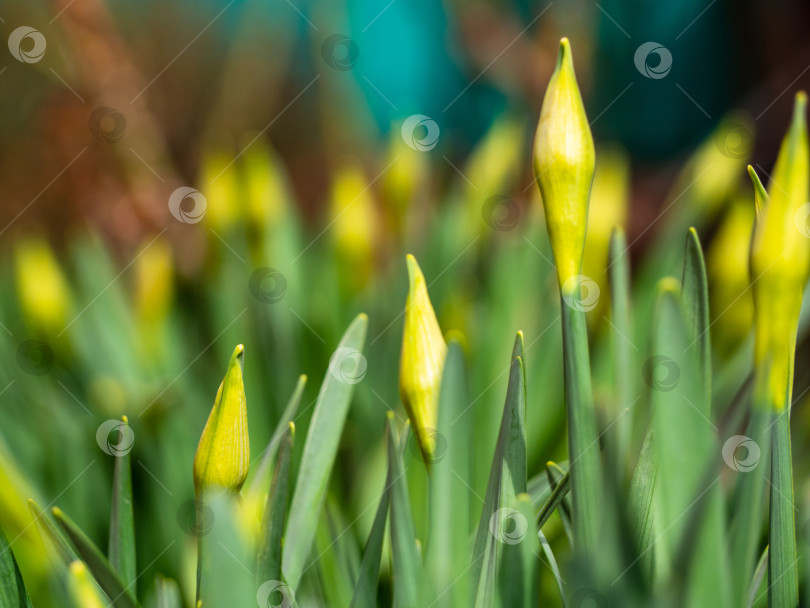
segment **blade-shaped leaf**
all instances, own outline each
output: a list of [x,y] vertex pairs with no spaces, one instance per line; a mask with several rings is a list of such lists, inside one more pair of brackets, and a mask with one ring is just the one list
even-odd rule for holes
[[65,532],[75,546],[78,554],[86,564],[89,570],[104,591],[110,598],[114,608],[136,608],[138,605],[136,601],[130,594],[126,587],[107,559],[98,548],[77,525],[58,508],[53,508],[52,515]]
[[769,607],[774,608],[795,608],[799,602],[797,560],[792,469],[790,439],[790,430],[789,407],[782,412],[776,415],[776,419],[772,430],[772,442],[769,544],[768,587]]
[[[518,495],[513,502],[514,506],[509,512],[513,528],[499,540],[503,545],[503,552],[498,574],[499,584],[499,594],[502,606],[513,608],[532,608],[537,606],[537,577],[540,533],[534,521],[534,511],[529,496],[524,493]],[[552,569],[556,571],[556,564],[551,556]],[[560,575],[558,569],[554,575]]]
[[467,575],[469,552],[470,521],[469,516],[471,499],[475,499],[469,489],[472,484],[470,438],[471,434],[472,411],[468,406],[465,371],[462,350],[458,342],[450,340],[439,395],[437,429],[438,445],[445,446],[431,462],[430,476],[431,498],[430,534],[425,559],[426,566],[425,571],[430,575],[434,592],[444,591],[442,601],[445,606],[469,607],[469,585]]
[[418,551],[406,477],[393,424],[393,413],[389,412],[387,418],[388,452],[389,463],[388,482],[391,494],[390,509],[390,528],[393,569],[394,605],[398,608],[417,608],[419,604],[419,591],[421,587],[421,561]]
[[[500,429],[492,462],[487,489],[475,539],[470,573],[475,599],[474,606],[490,606],[493,598],[499,548],[490,527],[494,516],[504,507],[504,490],[509,488],[512,493],[516,479],[509,476],[504,471],[507,466],[506,453],[518,454],[521,448],[509,445],[513,439],[520,440],[518,435],[513,434],[511,417],[513,412],[525,406],[525,374],[521,359],[515,356],[511,362],[506,399]],[[519,334],[514,352],[522,352],[522,338]],[[509,483],[504,483],[504,479],[509,479]]]
[[[308,432],[297,480],[290,508],[282,569],[291,587],[296,590],[317,530],[317,522],[321,512],[331,471],[333,467],[342,431],[348,411],[354,387],[362,376],[351,375],[365,372],[366,361],[362,353],[368,322],[366,315],[360,314],[347,330],[332,357],[318,397]],[[356,369],[346,372],[345,365],[354,365]]]
[[183,608],[182,600],[179,587],[173,579],[166,578],[161,575],[157,575],[155,581],[155,586],[154,595],[149,606],[152,608]]
[[686,240],[682,284],[682,300],[687,328],[689,332],[689,349],[697,352],[704,395],[700,403],[696,404],[706,416],[710,416],[711,408],[711,347],[709,330],[710,324],[707,274],[704,257],[697,232],[694,228],[690,228]]
[[307,379],[307,375],[300,375],[292,394],[264,452],[260,463],[256,471],[247,482],[243,492],[251,500],[262,500],[269,488],[271,481],[271,471],[283,437],[286,434],[298,411]]
[[351,608],[377,608],[377,588],[387,519],[388,515],[390,496],[390,485],[386,482],[365,547],[359,573],[352,600]]
[[0,606],[11,608],[31,608],[31,602],[20,571],[10,545],[3,531],[0,528]]
[[641,571],[648,581],[652,580],[654,558],[655,552],[655,541],[653,537],[654,512],[657,469],[655,461],[655,451],[652,427],[648,427],[631,479],[627,501],[628,524],[633,534],[639,557],[639,563]]
[[294,424],[290,422],[285,433],[281,436],[278,461],[273,478],[264,513],[259,544],[257,566],[257,580],[261,582],[267,580],[283,580],[281,571],[284,522],[287,510],[290,465],[295,432]]
[[[137,577],[131,470],[130,450],[122,450],[122,454],[116,454],[115,460],[108,553],[110,564],[119,575],[122,581],[133,597],[136,596],[136,581]],[[122,420],[124,425],[128,425],[128,421],[125,415]]]

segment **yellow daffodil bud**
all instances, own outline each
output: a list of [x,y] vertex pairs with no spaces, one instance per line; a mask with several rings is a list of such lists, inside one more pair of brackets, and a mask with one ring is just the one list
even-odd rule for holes
[[792,122],[780,148],[768,194],[768,200],[761,210],[756,222],[751,249],[751,279],[754,298],[756,339],[755,362],[758,368],[766,370],[767,386],[760,386],[776,409],[784,407],[792,378],[796,335],[803,291],[810,268],[810,241],[805,218],[810,192],[810,155],[806,119],[807,98],[803,92],[796,96]]
[[233,352],[228,369],[217,393],[214,405],[201,436],[195,456],[193,467],[195,490],[198,495],[207,488],[214,486],[238,492],[247,477],[250,457],[246,402],[242,373],[243,345],[238,345]]
[[[606,272],[611,236],[615,227],[624,227],[626,222],[630,175],[630,164],[628,156],[624,149],[617,145],[600,147],[592,188],[587,223],[587,233],[582,264],[582,274],[595,282],[602,294],[608,294],[608,276]],[[604,297],[598,299],[595,306],[590,310],[589,321],[594,321],[602,318],[604,307],[610,298]]]
[[562,38],[560,45],[556,68],[551,78],[544,98],[534,145],[534,173],[542,197],[548,231],[555,260],[559,284],[561,289],[568,279],[580,274],[585,239],[589,196],[595,168],[594,143],[575,75],[570,45],[567,39]]
[[356,167],[349,167],[339,172],[333,186],[331,231],[333,236],[340,267],[347,270],[342,277],[344,284],[352,291],[360,290],[367,284],[373,272],[376,211],[373,198],[368,184],[361,170]]
[[164,350],[164,325],[170,311],[173,295],[173,259],[169,242],[161,237],[145,246],[137,260],[135,268],[135,303],[139,329],[138,335],[144,350],[145,358],[152,360],[159,359]]
[[400,394],[425,459],[428,463],[435,447],[434,431],[437,423],[437,410],[440,386],[447,349],[433,308],[429,299],[425,279],[416,260],[412,255],[407,255],[407,263],[409,278],[409,291],[406,304],[400,367]]
[[70,564],[69,571],[69,584],[72,597],[76,606],[82,608],[104,608],[107,604],[102,599],[84,563],[80,561],[75,561]]
[[243,158],[246,206],[249,221],[254,225],[259,226],[274,225],[281,221],[287,212],[289,197],[284,175],[278,158],[268,146],[260,141],[249,147]]
[[205,213],[205,220],[211,228],[217,231],[222,231],[226,230],[243,217],[242,208],[243,203],[237,162],[233,161],[235,156],[224,151],[216,151],[206,155],[203,165],[203,173],[201,182],[204,186],[203,193],[206,202]]
[[748,259],[755,216],[755,211],[748,198],[735,200],[726,213],[707,251],[706,260],[711,303],[710,310],[713,316],[712,339],[722,352],[729,352],[736,347],[749,335],[753,320],[753,300],[749,289],[750,281],[748,267]]
[[55,334],[61,331],[67,322],[72,300],[67,280],[49,244],[41,237],[26,238],[18,244],[15,251],[16,281],[22,310],[28,322],[38,329]]

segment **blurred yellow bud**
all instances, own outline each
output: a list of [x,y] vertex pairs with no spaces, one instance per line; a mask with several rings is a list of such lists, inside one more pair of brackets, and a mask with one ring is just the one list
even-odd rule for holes
[[710,310],[712,314],[712,339],[723,352],[733,350],[750,332],[753,320],[753,300],[749,289],[750,283],[748,264],[751,236],[755,218],[755,212],[748,199],[737,199],[728,209],[707,251],[706,260],[711,303]]
[[40,237],[30,237],[20,241],[15,250],[16,281],[22,310],[28,322],[35,327],[52,334],[59,333],[67,323],[72,300],[66,278],[48,242]]
[[238,492],[247,477],[250,457],[246,401],[243,379],[242,364],[244,348],[241,344],[235,348],[225,376],[218,390],[214,405],[207,421],[198,445],[193,464],[193,475],[196,493],[200,495],[202,491],[210,487],[219,487]]
[[[617,145],[600,147],[591,193],[587,224],[587,231],[582,266],[582,274],[597,283],[600,293],[608,293],[608,276],[606,271],[611,235],[616,226],[625,228],[629,193],[630,165],[628,156],[624,149]],[[599,298],[595,307],[591,309],[589,320],[601,319],[603,308],[610,298]]]
[[76,606],[80,608],[105,608],[106,604],[98,593],[97,586],[93,581],[84,563],[80,561],[75,561],[70,564],[69,571],[69,585],[72,597]]
[[343,278],[347,286],[353,291],[364,288],[373,272],[376,209],[370,189],[361,170],[355,166],[339,171],[333,186],[331,231],[333,236],[340,267],[345,271]]
[[258,226],[273,225],[281,221],[288,209],[288,192],[278,159],[267,145],[258,141],[248,149],[243,158],[246,206],[250,223]]
[[240,189],[240,181],[237,169],[237,164],[234,160],[233,155],[218,151],[210,153],[204,158],[201,182],[204,186],[203,192],[206,202],[205,218],[207,223],[213,230],[222,231],[227,229],[242,217],[242,195]]
[[137,259],[135,270],[135,311],[139,327],[138,335],[148,359],[152,359],[163,352],[162,335],[162,327],[170,311],[173,297],[173,259],[170,245],[165,239],[159,238],[145,247]]
[[447,348],[428,294],[424,276],[416,260],[412,255],[408,255],[409,291],[406,304],[400,367],[400,395],[409,417],[425,460],[429,462],[435,447],[434,433],[437,422],[437,410],[440,385]]
[[755,363],[759,369],[767,369],[767,386],[758,389],[768,391],[767,395],[776,408],[784,407],[792,378],[796,336],[803,291],[810,269],[810,233],[807,223],[810,191],[810,155],[806,119],[807,98],[803,92],[796,95],[792,122],[780,148],[773,174],[768,200],[761,210],[755,226],[751,249],[751,281],[754,299],[756,340],[755,349]]
[[562,38],[560,45],[556,67],[545,94],[534,145],[534,174],[542,196],[547,226],[557,269],[558,280],[561,287],[570,278],[579,274],[585,241],[589,196],[595,168],[594,143],[575,75],[569,40]]

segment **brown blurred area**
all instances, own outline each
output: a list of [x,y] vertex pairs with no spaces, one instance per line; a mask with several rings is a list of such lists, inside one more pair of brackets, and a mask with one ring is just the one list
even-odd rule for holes
[[[300,51],[313,42],[302,41],[300,20],[291,8],[284,20],[272,23],[254,18],[245,6],[207,2],[194,11],[173,2],[115,6],[102,0],[54,0],[42,4],[5,6],[0,31],[5,38],[21,23],[39,27],[48,41],[47,61],[25,65],[6,53],[0,64],[0,180],[4,202],[0,207],[0,234],[6,241],[19,231],[42,230],[58,245],[68,229],[91,223],[122,250],[130,250],[146,236],[168,226],[173,239],[181,238],[166,220],[168,195],[179,185],[198,185],[202,160],[210,149],[226,150],[236,158],[255,137],[268,138],[291,176],[292,187],[304,214],[313,219],[326,203],[334,154],[356,144],[352,132],[362,131],[351,111],[339,125],[329,123],[327,76],[309,91],[305,86],[319,76],[318,66],[307,66]],[[743,73],[734,104],[756,118],[757,135],[752,157],[765,168],[770,167],[790,111],[793,91],[810,85],[810,41],[806,38],[810,10],[805,2],[771,4],[748,2],[716,8],[728,13],[737,39],[749,42],[736,52]],[[499,4],[475,3],[454,8],[454,30],[471,80],[484,69],[487,85],[528,102],[529,110],[538,111],[557,49],[552,42],[564,30],[578,28],[587,34],[599,12],[587,6],[589,17],[566,21],[552,14],[531,26],[531,36],[521,36],[527,21]],[[675,149],[670,155],[650,160],[636,158],[633,174],[630,237],[654,219],[688,151]],[[596,42],[578,50],[578,69],[585,96],[589,98],[597,78],[599,48]],[[353,152],[373,166],[385,143],[371,143]],[[530,180],[528,158],[523,173]]]

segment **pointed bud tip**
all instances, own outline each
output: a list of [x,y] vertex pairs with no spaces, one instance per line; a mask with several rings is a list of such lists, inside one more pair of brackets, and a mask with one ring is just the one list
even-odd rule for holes
[[414,290],[419,281],[424,282],[424,276],[416,259],[412,254],[407,254],[406,259],[409,281],[409,286],[411,290]]
[[122,421],[125,425],[129,425],[128,421],[128,417],[125,415],[123,415],[121,419],[122,419]]
[[665,277],[660,279],[657,285],[657,290],[660,295],[665,295],[663,294],[679,296],[681,289],[681,285],[679,281],[673,277]]

